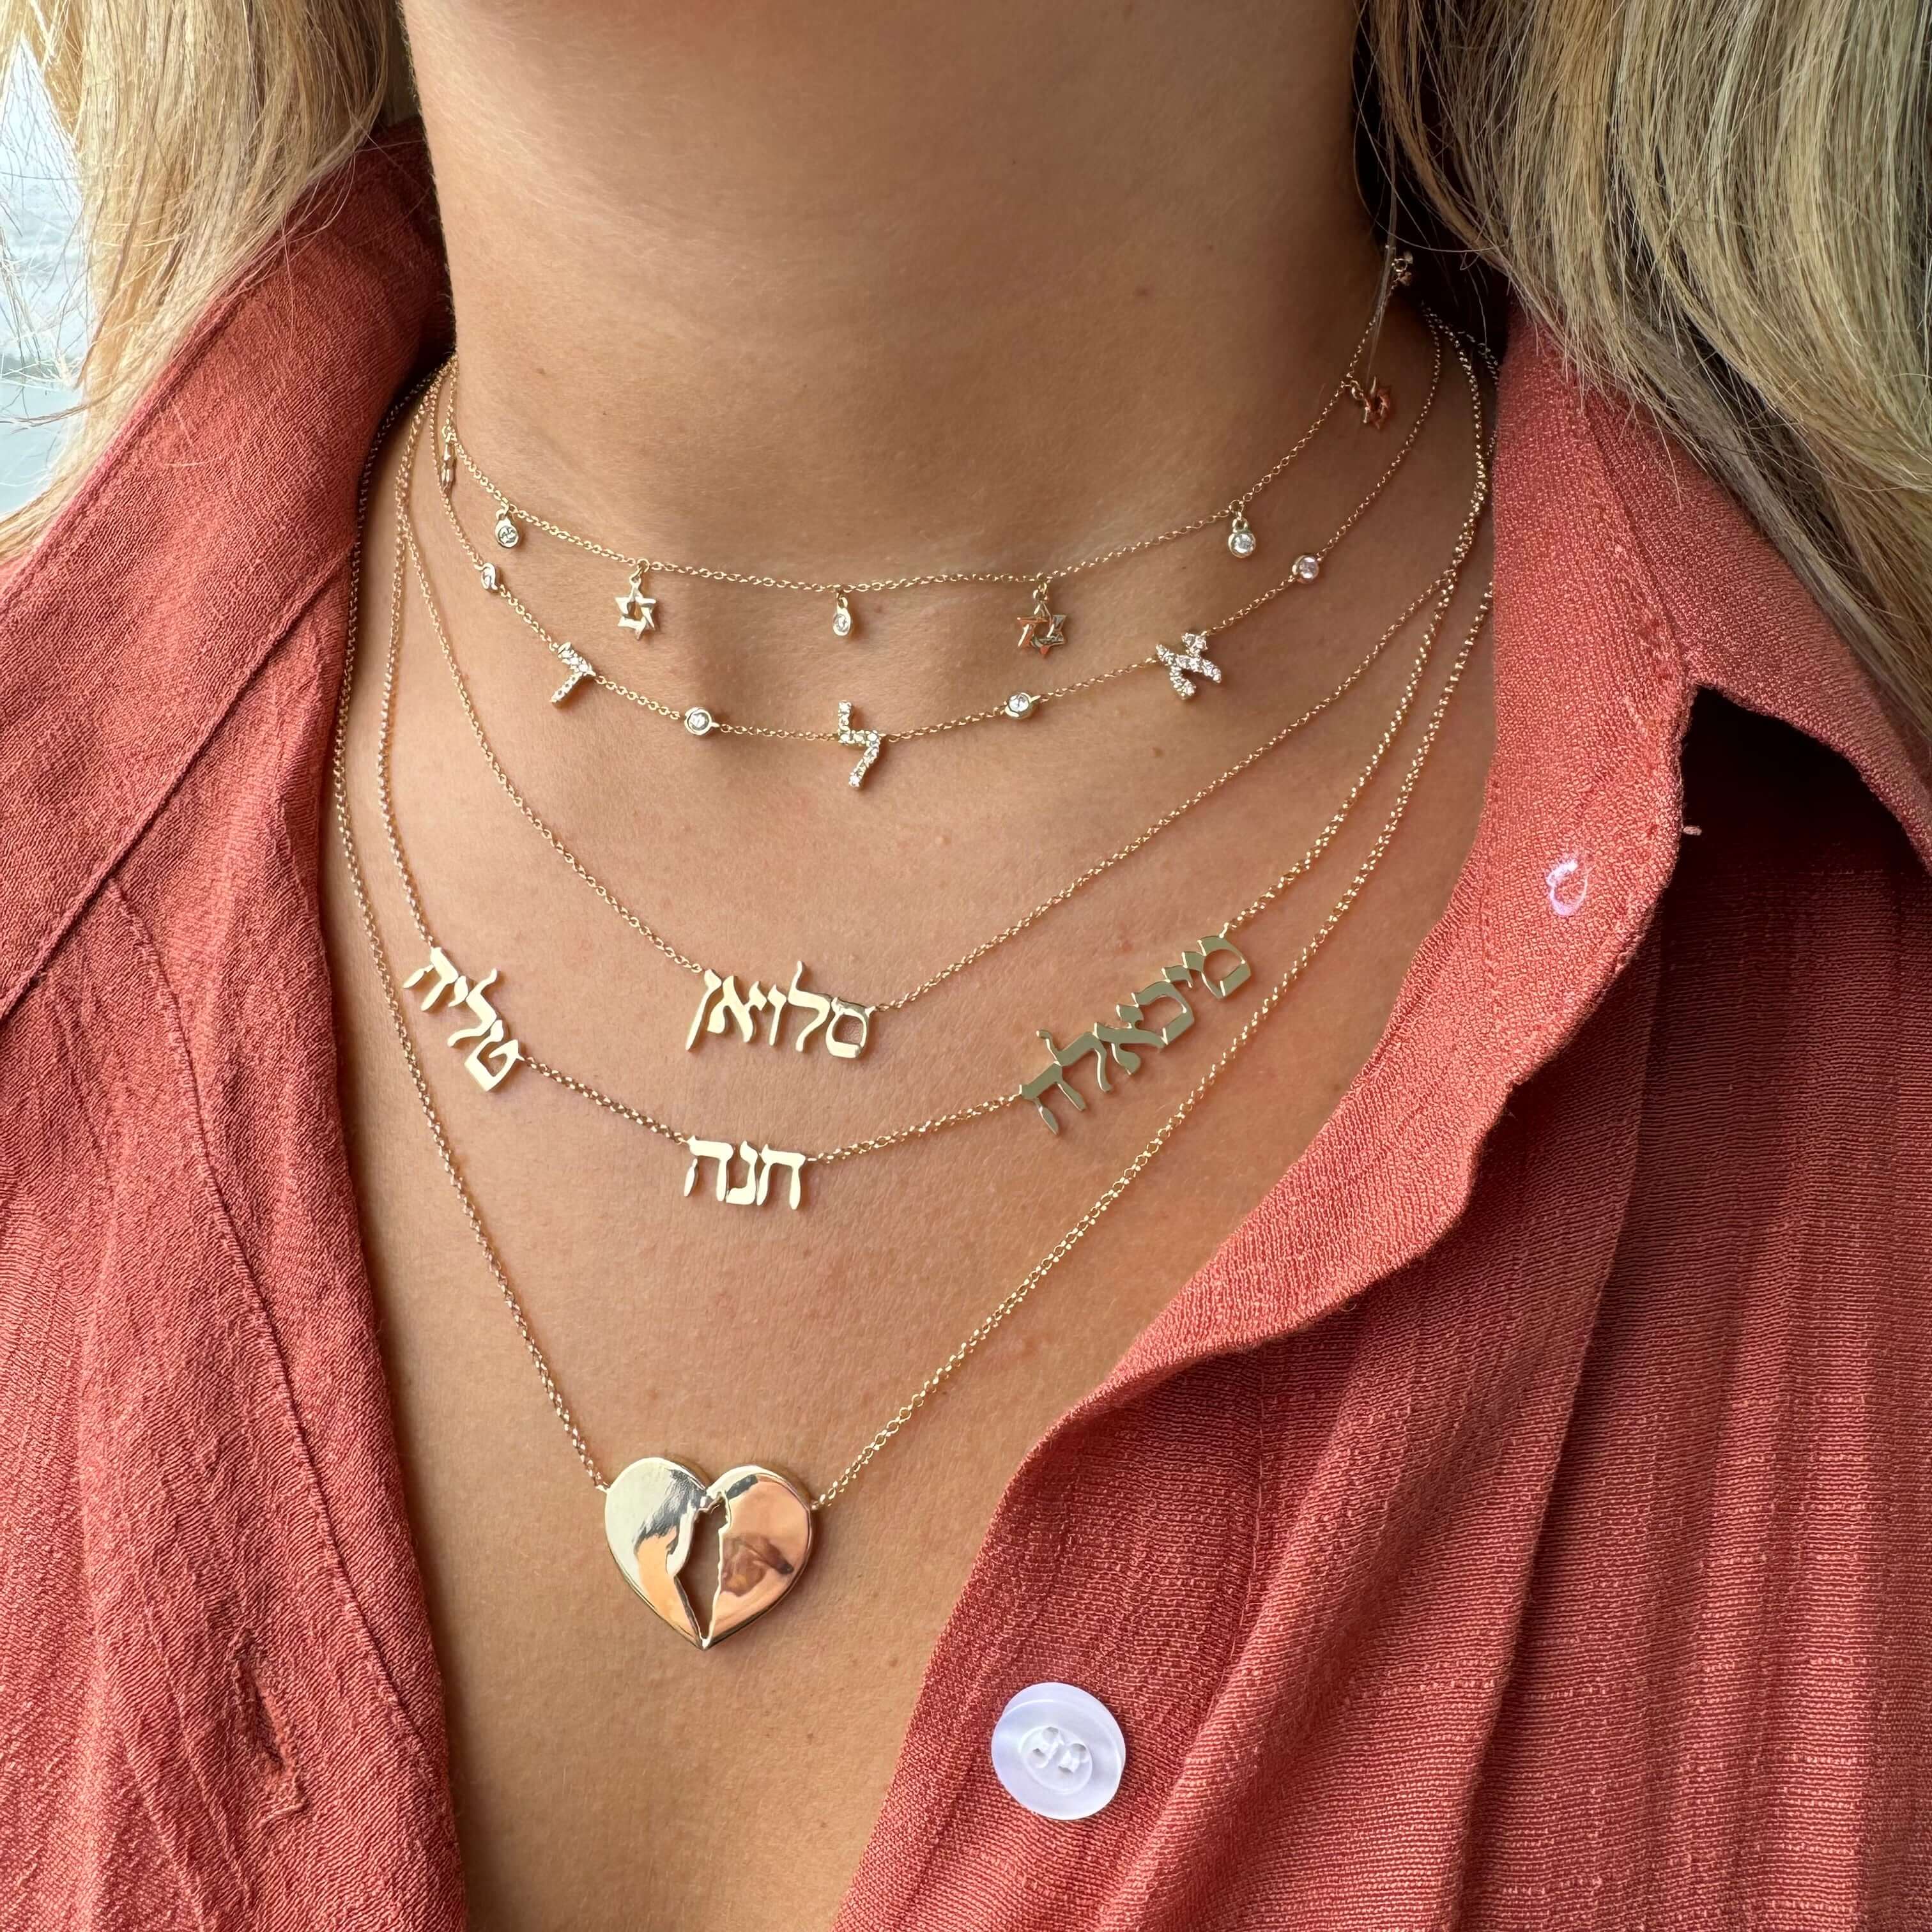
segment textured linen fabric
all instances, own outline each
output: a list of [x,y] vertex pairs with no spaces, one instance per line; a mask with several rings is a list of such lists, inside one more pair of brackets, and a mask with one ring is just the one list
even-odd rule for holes
[[[1580,393],[1548,342],[1520,326],[1503,370],[1496,504],[1497,750],[1476,844],[1372,1058],[1306,1154],[1014,1477],[936,1652],[841,1930],[1007,1928],[1894,1928],[1932,1923],[1932,810],[1912,758],[1816,610],[1723,494],[1615,404]],[[441,1709],[344,1150],[316,891],[324,764],[343,652],[357,473],[386,404],[447,343],[447,302],[420,146],[408,134],[368,150],[186,346],[77,498],[0,590],[0,1928],[458,1928],[464,1915]],[[1082,1684],[1119,1717],[1130,1760],[1116,1802],[1081,1825],[1034,1818],[998,1788],[986,1742],[1006,1698],[1041,1679]]]

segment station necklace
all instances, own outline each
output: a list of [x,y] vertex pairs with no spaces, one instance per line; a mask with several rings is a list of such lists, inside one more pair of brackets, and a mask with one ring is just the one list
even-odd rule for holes
[[[1224,668],[1208,655],[1213,640],[1289,592],[1305,590],[1318,580],[1330,556],[1374,507],[1401,470],[1430,418],[1441,388],[1446,330],[1426,309],[1432,346],[1431,372],[1424,398],[1402,441],[1367,490],[1322,544],[1295,556],[1282,577],[1257,592],[1214,624],[1189,626],[1172,645],[1157,645],[1142,656],[1055,688],[1011,691],[1004,698],[965,714],[884,730],[860,718],[854,700],[836,699],[836,724],[817,728],[725,718],[708,703],[674,704],[604,672],[578,645],[557,634],[512,585],[506,567],[481,552],[456,509],[446,459],[438,476],[446,517],[482,592],[501,600],[556,660],[562,678],[548,695],[560,706],[587,682],[694,737],[829,743],[857,754],[846,776],[850,789],[860,789],[886,748],[985,724],[1030,719],[1052,707],[1147,670],[1162,673],[1178,700],[1192,700],[1203,682],[1222,683]],[[451,434],[445,411],[452,374],[447,364],[432,386],[428,406],[446,438]],[[1003,581],[1001,573],[986,572],[903,581]],[[1131,546],[1104,554],[1103,561],[1132,553]],[[1467,374],[1469,359],[1459,343],[1455,350]],[[1385,391],[1384,400],[1377,427],[1389,419]]]
[[514,550],[531,530],[621,568],[626,573],[626,589],[614,597],[618,626],[638,636],[659,629],[658,599],[645,588],[657,578],[682,578],[796,595],[830,602],[832,634],[848,638],[860,628],[853,598],[968,585],[1016,586],[1031,590],[1030,608],[1016,617],[1018,649],[1046,653],[1066,641],[1069,619],[1052,608],[1054,586],[1225,523],[1228,554],[1240,560],[1255,555],[1260,541],[1247,513],[1264,491],[1288,471],[1345,400],[1356,407],[1365,426],[1380,429],[1390,416],[1390,396],[1373,374],[1374,352],[1391,296],[1411,280],[1412,258],[1402,253],[1390,254],[1370,316],[1339,378],[1302,435],[1261,476],[1226,502],[1162,530],[1116,544],[1066,563],[1036,568],[950,568],[873,580],[822,580],[650,556],[586,536],[521,503],[479,463],[460,434],[454,414],[455,358],[451,358],[449,408],[439,431],[440,481],[447,491],[460,464],[495,506],[493,539],[501,550]]

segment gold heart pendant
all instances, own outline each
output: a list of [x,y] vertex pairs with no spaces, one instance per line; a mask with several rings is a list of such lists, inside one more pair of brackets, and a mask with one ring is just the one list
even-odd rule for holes
[[[605,1529],[609,1548],[626,1581],[662,1619],[703,1650],[752,1622],[778,1602],[799,1580],[814,1544],[813,1514],[808,1498],[797,1485],[782,1474],[757,1466],[736,1466],[710,1484],[685,1466],[664,1457],[647,1457],[628,1465],[609,1485],[605,1492]],[[680,1580],[701,1516],[722,1505],[724,1514],[718,1537],[718,1575],[708,1618],[702,1628]]]

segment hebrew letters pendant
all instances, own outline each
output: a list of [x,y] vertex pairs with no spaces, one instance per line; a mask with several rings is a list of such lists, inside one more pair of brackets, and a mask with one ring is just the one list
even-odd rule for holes
[[[609,1548],[627,1582],[662,1619],[700,1649],[706,1649],[772,1607],[796,1582],[810,1557],[813,1543],[813,1511],[804,1491],[787,1477],[758,1466],[740,1466],[709,1484],[687,1466],[664,1457],[649,1457],[630,1463],[605,1490],[605,1531]],[[719,1533],[717,1585],[706,1616],[700,1621],[680,1580],[701,1516],[722,1505],[724,1514]]]

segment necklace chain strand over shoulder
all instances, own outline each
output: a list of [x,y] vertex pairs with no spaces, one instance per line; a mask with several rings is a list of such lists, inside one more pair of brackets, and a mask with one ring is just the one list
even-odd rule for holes
[[[879,1152],[1030,1100],[1049,1130],[1059,1131],[1048,1096],[1084,1112],[1085,1100],[1065,1077],[1065,1070],[1093,1052],[1099,1088],[1109,1093],[1108,1064],[1130,1075],[1142,1064],[1136,1046],[1166,1047],[1192,1024],[1192,1010],[1178,990],[1196,972],[1211,995],[1222,998],[1247,980],[1250,970],[1231,936],[1310,871],[1340,831],[1406,723],[1457,584],[1486,492],[1487,468],[1478,388],[1472,386],[1475,488],[1451,566],[1436,580],[1441,592],[1396,712],[1341,804],[1301,857],[1212,937],[1184,950],[1181,960],[1120,1007],[1120,1026],[1094,1028],[1060,1048],[1042,1031],[1050,1057],[1043,1072],[1021,1087],[901,1128],[812,1154],[690,1135],[529,1053],[513,1038],[482,993],[496,978],[493,970],[472,987],[436,944],[403,849],[388,773],[394,680],[400,642],[403,557],[414,544],[403,507],[422,414],[412,420],[397,478],[397,537],[389,634],[377,736],[377,794],[388,843],[400,887],[430,960],[407,983],[432,976],[425,1008],[453,987],[454,1004],[467,1006],[477,1022],[452,1034],[450,1044],[476,1042],[466,1064],[482,1087],[493,1090],[517,1063],[526,1060],[548,1079],[635,1126],[679,1145],[689,1156],[684,1190],[690,1193],[702,1160],[714,1162],[716,1198],[735,1204],[764,1204],[775,1168],[788,1169],[790,1205],[800,1204],[802,1168]],[[1145,1027],[1147,1005],[1170,1000],[1178,1012],[1157,1029]],[[1206,959],[1225,950],[1234,964],[1218,978],[1204,971]],[[746,1174],[735,1186],[727,1184],[730,1162],[742,1160]],[[439,623],[439,641],[453,670],[454,656]]]
[[494,539],[504,549],[515,548],[526,527],[622,567],[628,573],[626,592],[615,599],[620,626],[638,635],[657,629],[657,598],[644,594],[645,583],[656,577],[672,577],[833,599],[832,633],[841,638],[852,634],[857,622],[849,601],[852,596],[969,585],[1030,586],[1034,608],[1020,622],[1019,647],[1046,652],[1065,640],[1066,618],[1051,610],[1052,586],[1186,537],[1225,520],[1229,554],[1240,559],[1255,554],[1258,541],[1246,513],[1252,505],[1302,454],[1346,397],[1358,406],[1365,425],[1379,429],[1387,421],[1391,405],[1387,389],[1366,388],[1355,372],[1378,334],[1390,296],[1410,280],[1411,257],[1395,256],[1368,323],[1355,344],[1342,375],[1302,435],[1265,472],[1226,504],[1162,531],[1118,544],[1062,566],[1035,570],[956,568],[868,580],[821,581],[657,558],[615,548],[520,506],[478,464],[458,431],[454,415],[454,358],[451,358],[450,408],[440,432],[440,478],[446,493],[453,484],[458,461],[496,508]]
[[[710,1483],[670,1459],[650,1456],[632,1462],[608,1483],[554,1374],[457,1161],[410,1034],[359,861],[348,799],[346,747],[358,620],[361,548],[353,558],[346,656],[332,762],[332,791],[351,889],[397,1041],[447,1178],[555,1414],[587,1477],[604,1497],[605,1540],[627,1582],[664,1622],[704,1649],[778,1603],[802,1572],[812,1551],[815,1522],[1104,1216],[1167,1144],[1227,1066],[1290,992],[1352,905],[1393,840],[1486,619],[1492,594],[1487,591],[1441,692],[1391,813],[1348,890],[1197,1083],[1114,1182],[873,1434],[831,1483],[814,1496],[778,1472],[746,1464]],[[700,1516],[722,1508],[717,1589],[701,1624],[679,1580]],[[359,510],[366,512],[368,472],[365,471]]]
[[[1292,738],[1348,695],[1380,659],[1390,642],[1425,604],[1452,590],[1474,542],[1488,489],[1480,392],[1466,361],[1474,431],[1474,479],[1471,499],[1448,565],[1396,618],[1366,653],[1335,686],[1226,770],[1110,854],[1090,864],[1028,910],[903,992],[872,1002],[830,998],[830,1022],[822,1030],[834,1058],[855,1060],[868,1042],[875,1015],[901,1012],[1012,940],[1088,885],[1150,844],[1162,832]],[[674,964],[704,983],[685,1045],[688,1051],[708,1035],[736,1034],[747,1043],[756,1036],[753,1019],[774,998],[800,1007],[802,1014],[818,1017],[815,993],[799,998],[805,968],[796,966],[790,991],[775,982],[769,994],[755,980],[742,991],[736,973],[722,976],[680,950],[602,880],[530,802],[500,760],[484,728],[428,580],[418,542],[406,524],[405,536],[416,582],[471,736],[500,788],[559,859],[629,928]],[[399,496],[407,499],[419,424],[414,424],[396,485]],[[843,1022],[856,1037],[837,1038]],[[775,1044],[778,1028],[765,1029]]]
[[[696,737],[720,736],[836,745],[860,753],[848,775],[848,784],[858,789],[885,748],[984,724],[1030,718],[1045,708],[1147,670],[1164,670],[1178,698],[1192,698],[1198,676],[1220,684],[1222,670],[1205,655],[1210,640],[1287,593],[1316,582],[1329,557],[1383,494],[1404,464],[1428,422],[1440,389],[1446,326],[1425,308],[1432,343],[1432,371],[1424,401],[1402,442],[1366,494],[1320,547],[1298,556],[1287,573],[1215,624],[1186,630],[1176,647],[1159,646],[1142,657],[1046,692],[1016,691],[1000,703],[970,712],[897,730],[880,730],[856,724],[851,703],[841,701],[836,727],[814,729],[727,721],[706,705],[674,706],[603,673],[574,645],[555,634],[512,586],[500,565],[484,559],[463,525],[448,488],[439,492],[452,530],[484,590],[501,598],[565,669],[565,680],[550,694],[552,704],[561,704],[586,681]],[[447,364],[431,392],[429,407],[433,421],[442,409],[449,375]],[[1475,380],[1466,351],[1452,336],[1455,352],[1472,385]]]

